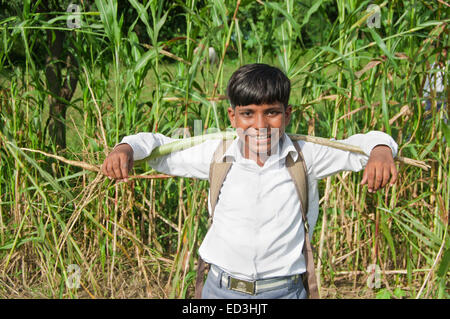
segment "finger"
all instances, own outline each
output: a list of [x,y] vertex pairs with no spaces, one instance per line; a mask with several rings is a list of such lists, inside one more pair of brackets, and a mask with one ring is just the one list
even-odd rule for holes
[[101,171],[103,175],[107,176],[106,165],[107,162],[106,159],[105,160],[102,164],[101,167]]
[[121,175],[125,182],[127,181],[128,175],[128,166],[129,162],[127,157],[128,156],[124,155],[120,157],[120,165]]
[[108,171],[109,175],[108,175],[111,179],[115,179],[116,177],[115,175],[113,166],[114,162],[112,161],[110,161],[108,165]]
[[374,184],[374,191],[376,191],[381,187],[383,180],[383,167],[377,167],[375,171]]
[[394,163],[390,165],[392,166],[390,168],[391,176],[391,180],[390,184],[393,185],[395,184],[398,178],[398,173],[397,169],[395,165],[395,163]]
[[368,171],[367,177],[368,181],[368,188],[369,192],[373,192],[375,183],[375,171],[371,166]]
[[112,173],[110,164],[110,160],[108,158],[107,161],[106,159],[104,163],[103,166],[104,164],[105,175],[110,178],[112,178]]
[[115,179],[122,179],[122,175],[120,167],[120,160],[121,159],[117,158],[113,161],[112,166],[113,174]]
[[363,185],[367,183],[367,168],[366,168],[363,173],[362,181],[361,181],[360,185]]
[[130,157],[129,159],[128,168],[128,172],[130,172],[132,170],[134,163],[133,157]]
[[390,174],[390,169],[388,167],[384,167],[383,170],[383,176],[381,188],[384,188],[387,184],[389,182]]

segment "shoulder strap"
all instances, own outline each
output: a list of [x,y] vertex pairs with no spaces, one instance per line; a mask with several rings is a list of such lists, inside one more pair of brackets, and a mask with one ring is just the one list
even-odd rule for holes
[[306,265],[306,288],[308,292],[309,298],[314,299],[320,298],[318,290],[317,280],[315,274],[315,269],[311,241],[310,243],[309,226],[307,218],[308,206],[308,188],[309,190],[307,170],[304,158],[300,147],[296,141],[292,141],[298,153],[297,161],[296,159],[295,163],[291,155],[286,158],[286,165],[288,170],[295,185],[301,205],[302,218],[305,231],[305,236],[303,248],[303,253],[305,257]]
[[231,138],[227,140],[222,140],[215,152],[213,156],[213,159],[210,165],[209,177],[210,187],[210,198],[211,210],[210,221],[212,221],[216,205],[218,201],[221,188],[226,177],[231,167],[232,162],[228,162],[222,159],[226,151],[233,141]]
[[301,149],[297,142],[293,140],[293,143],[296,149],[298,154],[297,161],[294,161],[291,155],[286,158],[286,166],[296,187],[299,198],[301,205],[303,221],[305,221],[308,210],[308,179],[306,166]]

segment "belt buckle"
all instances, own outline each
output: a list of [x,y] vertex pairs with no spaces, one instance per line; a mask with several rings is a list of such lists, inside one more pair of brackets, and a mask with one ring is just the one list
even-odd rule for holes
[[246,293],[251,295],[255,295],[256,285],[255,281],[247,281],[234,278],[230,276],[229,279],[229,289],[232,290],[241,292]]

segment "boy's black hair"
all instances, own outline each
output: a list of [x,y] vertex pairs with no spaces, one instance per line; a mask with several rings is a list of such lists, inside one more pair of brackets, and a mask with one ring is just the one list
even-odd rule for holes
[[264,64],[249,64],[241,67],[233,73],[228,83],[227,90],[227,95],[233,109],[237,106],[242,106],[254,104],[258,105],[265,104],[273,104],[277,102],[282,103],[285,108],[287,107],[290,94],[290,81],[284,73],[278,68]]

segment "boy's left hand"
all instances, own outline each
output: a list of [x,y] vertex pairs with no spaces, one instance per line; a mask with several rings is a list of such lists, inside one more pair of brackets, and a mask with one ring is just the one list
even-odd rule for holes
[[367,184],[369,192],[374,192],[383,187],[390,181],[390,185],[394,185],[397,179],[398,173],[394,161],[392,154],[391,148],[385,145],[378,145],[373,148],[370,154],[369,159],[363,174],[363,178],[361,182],[361,185]]

